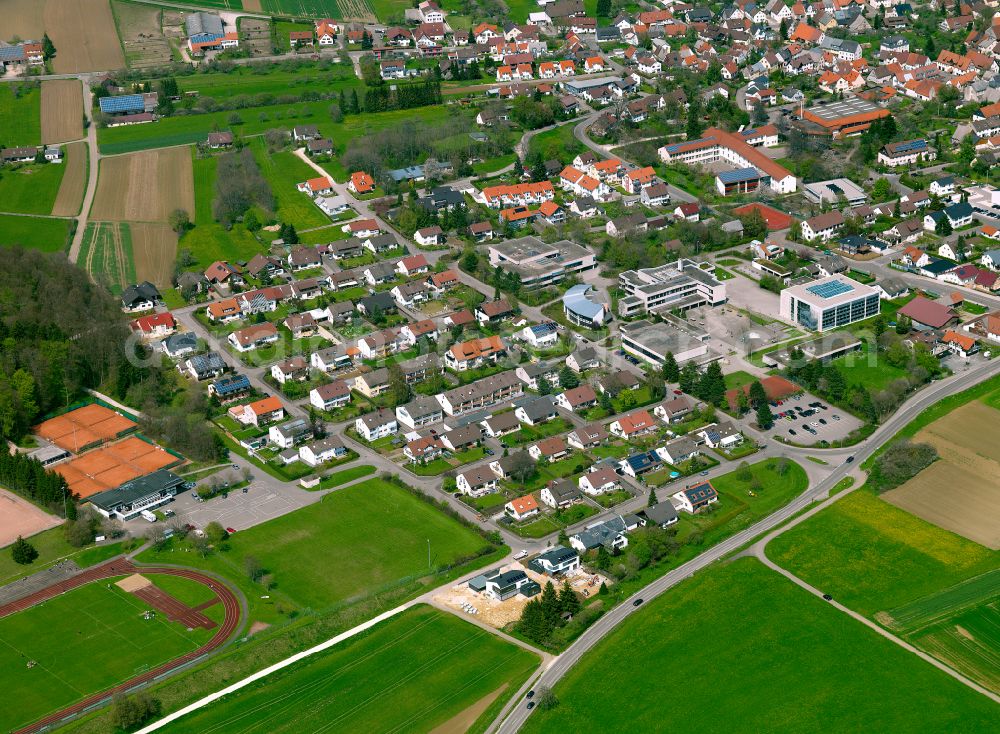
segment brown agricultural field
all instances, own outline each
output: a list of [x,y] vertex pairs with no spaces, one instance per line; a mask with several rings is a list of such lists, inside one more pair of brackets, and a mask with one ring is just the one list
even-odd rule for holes
[[86,187],[88,150],[85,142],[79,141],[68,145],[65,149],[66,154],[64,164],[65,170],[51,214],[57,216],[75,216],[79,214]]
[[0,31],[3,41],[14,37],[39,39],[46,31],[58,51],[52,62],[54,73],[113,70],[125,67],[121,48],[108,0],[3,0],[3,21]]
[[903,485],[884,494],[885,500],[929,522],[995,550],[1000,550],[1000,488],[995,480],[1000,473],[1000,449],[992,438],[1000,416],[1000,412],[976,400],[957,409],[918,432],[915,440],[935,445],[941,458]]
[[142,68],[165,65],[171,61],[171,52],[170,45],[162,30],[161,23],[162,8],[112,0],[112,10],[116,19],[125,53],[126,64],[131,68]]
[[162,289],[170,287],[174,268],[178,238],[176,233],[165,223],[133,223],[130,227],[136,278],[139,282],[148,280]]
[[72,78],[71,80],[46,80],[41,83],[41,120],[42,140],[43,144],[60,143],[84,138],[82,121],[83,111],[82,84],[78,81]]
[[100,166],[97,191],[90,214],[92,220],[143,222],[165,222],[173,210],[182,209],[193,217],[194,209],[193,179],[190,147],[184,146],[102,158]]
[[2,4],[3,16],[3,23],[0,29],[0,40],[9,41],[16,36],[22,39],[40,39],[44,31],[44,0],[5,0]]
[[262,12],[262,7],[261,0],[243,0],[243,10],[250,12]]

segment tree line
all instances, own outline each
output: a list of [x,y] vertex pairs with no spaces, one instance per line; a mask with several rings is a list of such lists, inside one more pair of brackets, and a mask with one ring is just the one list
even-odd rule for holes
[[92,284],[84,271],[72,265],[61,256],[24,248],[0,248],[0,256],[4,264],[0,271],[0,440],[20,440],[41,417],[67,407],[86,388],[102,388],[121,398],[139,377],[128,362],[123,346],[129,333],[126,321],[115,300],[102,287]]
[[224,226],[229,227],[240,217],[256,205],[268,213],[273,212],[275,205],[274,196],[268,183],[261,173],[257,163],[249,149],[245,148],[225,154],[218,159],[216,182],[216,197],[213,202],[213,217]]
[[61,514],[65,511],[70,520],[76,517],[75,506],[72,501],[66,502],[67,497],[71,497],[66,481],[62,476],[45,468],[41,462],[23,453],[10,454],[6,452],[0,452],[0,484],[20,495]]
[[366,91],[364,97],[364,113],[375,113],[407,109],[418,107],[443,104],[440,81],[428,80],[420,83],[401,84],[392,88],[384,86],[369,87]]

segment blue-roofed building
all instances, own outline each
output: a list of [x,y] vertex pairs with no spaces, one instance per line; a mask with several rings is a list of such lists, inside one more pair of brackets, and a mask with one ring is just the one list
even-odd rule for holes
[[415,165],[399,169],[391,170],[389,173],[395,182],[413,181],[423,181],[425,177],[424,165]]
[[0,45],[0,64],[21,64],[25,62],[27,58],[24,48],[20,45]]
[[102,113],[115,115],[124,114],[137,114],[146,111],[145,97],[141,94],[128,94],[123,95],[99,98],[99,108]]
[[242,399],[252,392],[252,388],[249,379],[246,375],[238,374],[221,377],[209,385],[208,392],[210,396],[214,396],[223,404],[236,400]]
[[895,143],[889,143],[882,148],[878,155],[878,164],[891,168],[912,165],[916,163],[935,160],[937,156],[936,150],[924,139],[914,139]]
[[585,284],[571,286],[562,297],[564,314],[571,323],[591,329],[601,329],[611,318],[610,309],[604,304],[593,299],[598,294],[592,286]]
[[719,173],[716,177],[716,188],[722,196],[750,193],[757,190],[763,185],[769,184],[770,178],[754,167],[746,167]]
[[847,325],[877,315],[880,308],[879,292],[873,288],[853,280],[839,273],[813,282],[785,288],[780,294],[780,317],[820,332]]

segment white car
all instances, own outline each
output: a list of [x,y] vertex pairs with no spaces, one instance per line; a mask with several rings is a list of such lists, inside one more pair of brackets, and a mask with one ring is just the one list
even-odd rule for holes
[[528,551],[522,549],[515,554],[513,558],[516,560],[520,560],[528,556]]

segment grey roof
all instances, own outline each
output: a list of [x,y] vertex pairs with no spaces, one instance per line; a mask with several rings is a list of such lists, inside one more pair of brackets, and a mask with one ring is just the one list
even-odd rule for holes
[[218,353],[213,351],[208,353],[191,357],[188,361],[192,369],[197,373],[203,374],[208,372],[223,371],[227,368],[224,361]]
[[108,511],[112,511],[121,506],[131,504],[136,501],[153,494],[174,490],[184,482],[183,478],[170,471],[161,469],[148,475],[131,480],[114,489],[104,491],[90,496],[87,500],[95,506]]
[[672,503],[668,500],[659,503],[646,509],[644,513],[647,519],[651,522],[658,525],[671,524],[679,519],[677,513]]
[[604,306],[589,299],[588,294],[593,290],[592,286],[585,284],[571,286],[564,295],[562,300],[564,307],[584,318],[592,320],[599,316]]
[[550,394],[545,396],[540,396],[535,400],[522,406],[522,409],[529,419],[533,421],[545,418],[556,414],[556,410],[553,403],[553,399]]
[[193,332],[183,332],[170,335],[164,341],[165,350],[169,353],[174,353],[184,350],[197,348],[198,340],[197,335]]
[[221,17],[218,15],[206,12],[196,12],[188,15],[185,20],[185,25],[188,36],[193,36],[199,34],[212,34],[223,35],[223,23]]

